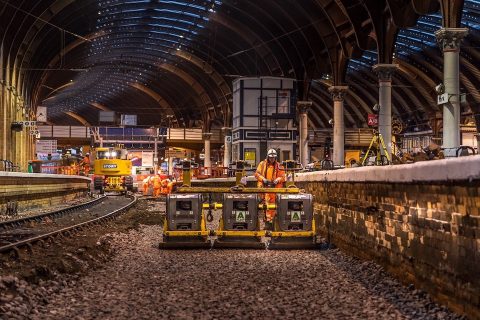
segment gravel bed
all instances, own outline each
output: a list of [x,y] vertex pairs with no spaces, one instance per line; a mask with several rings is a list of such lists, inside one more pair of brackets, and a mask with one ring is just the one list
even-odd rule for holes
[[92,270],[82,277],[65,276],[63,280],[41,282],[36,286],[9,276],[0,278],[0,291],[8,293],[0,295],[0,313],[7,319],[258,319],[262,318],[281,319],[457,319],[462,318],[432,302],[428,295],[411,287],[405,287],[389,276],[378,265],[345,255],[338,250],[306,251],[222,250],[160,250],[156,247],[161,239],[161,226],[149,225],[124,233],[110,233],[100,239],[98,244],[108,244],[115,253],[112,259],[99,270]]

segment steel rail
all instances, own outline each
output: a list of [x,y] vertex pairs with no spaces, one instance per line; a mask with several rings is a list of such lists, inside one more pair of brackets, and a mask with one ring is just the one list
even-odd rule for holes
[[40,221],[46,217],[58,217],[74,211],[80,210],[94,205],[103,200],[107,197],[103,196],[98,198],[82,204],[72,206],[58,210],[44,213],[37,215],[11,220],[0,222],[0,230],[7,230],[13,227],[17,227],[31,221]]
[[137,197],[134,195],[130,197],[133,198],[130,203],[122,207],[104,215],[100,217],[87,221],[67,227],[44,234],[36,236],[13,243],[0,247],[0,252],[3,252],[11,250],[18,250],[18,248],[41,241],[48,238],[52,238],[61,234],[68,234],[75,231],[80,230],[90,225],[97,224],[102,221],[115,218],[116,216],[132,207],[137,201]]

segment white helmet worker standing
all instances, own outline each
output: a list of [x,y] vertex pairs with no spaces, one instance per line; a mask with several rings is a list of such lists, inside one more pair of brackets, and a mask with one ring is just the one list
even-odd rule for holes
[[[257,180],[257,186],[261,188],[264,187],[275,187],[277,188],[282,187],[286,179],[285,174],[284,168],[277,162],[277,151],[274,149],[269,149],[267,153],[267,158],[259,163],[256,171],[255,176]],[[271,230],[273,226],[272,224],[275,214],[275,210],[266,210],[265,218],[266,222],[265,228]],[[267,204],[274,204],[276,199],[275,194],[269,193],[264,194],[264,199]]]
[[275,158],[275,161],[277,157],[277,153],[275,149],[269,149],[267,153],[267,157],[269,158],[273,158],[271,159]]
[[285,180],[285,173],[283,169],[277,161],[277,151],[273,148],[268,150],[267,154],[267,158],[263,161],[259,163],[255,176],[258,182],[258,187],[269,187],[276,186],[283,183]]

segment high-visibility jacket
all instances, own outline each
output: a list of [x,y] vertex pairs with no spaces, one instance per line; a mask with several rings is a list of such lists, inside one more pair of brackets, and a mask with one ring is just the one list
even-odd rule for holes
[[148,176],[142,181],[143,183],[143,194],[146,195],[148,194],[150,183],[151,178],[152,177]]
[[160,176],[156,175],[151,179],[151,183],[153,184],[153,188],[156,189],[160,189],[161,187],[161,180]]
[[276,161],[272,163],[272,164],[268,162],[268,158],[260,162],[255,173],[255,176],[257,180],[257,187],[264,187],[263,182],[265,178],[273,182],[274,180],[278,178],[280,179],[280,183],[277,184],[276,187],[282,187],[284,182],[286,181],[285,172],[283,167]]
[[166,178],[162,180],[161,185],[161,194],[167,194],[171,193],[171,183],[169,179],[167,178]]

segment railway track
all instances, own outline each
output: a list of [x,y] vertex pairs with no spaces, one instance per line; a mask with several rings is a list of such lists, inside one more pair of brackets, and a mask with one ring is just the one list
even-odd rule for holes
[[136,203],[137,199],[135,196],[123,197],[113,197],[103,196],[86,203],[39,215],[13,220],[7,221],[0,223],[0,252],[18,251],[18,249],[25,246],[30,247],[34,244],[48,239],[52,239],[60,235],[68,235],[89,226],[113,219],[118,215],[128,209]]

